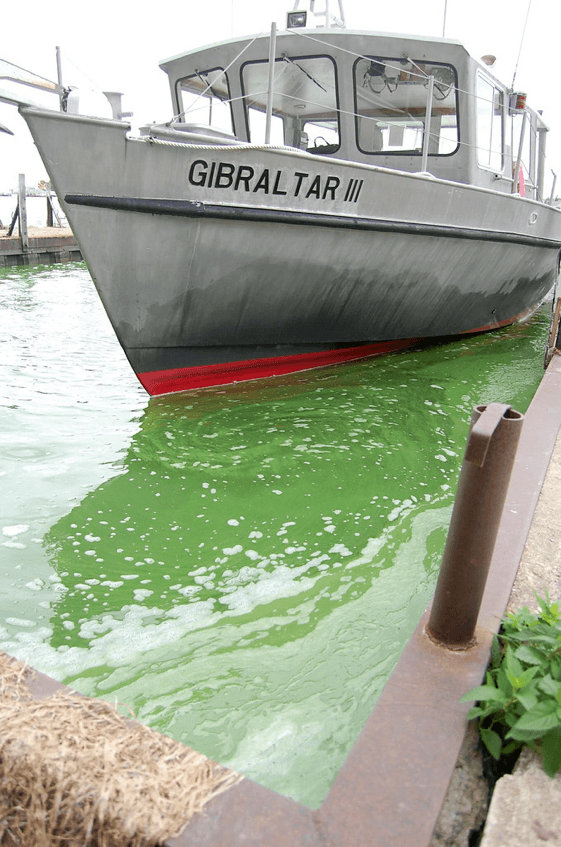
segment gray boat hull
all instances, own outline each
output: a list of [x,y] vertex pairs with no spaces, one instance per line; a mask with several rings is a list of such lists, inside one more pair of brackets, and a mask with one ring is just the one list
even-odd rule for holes
[[403,346],[412,340],[487,330],[519,319],[534,310],[556,282],[561,229],[558,210],[533,200],[434,178],[319,157],[287,148],[201,146],[127,137],[126,124],[34,109],[22,110],[86,260],[113,327],[136,373],[151,394],[311,367]]

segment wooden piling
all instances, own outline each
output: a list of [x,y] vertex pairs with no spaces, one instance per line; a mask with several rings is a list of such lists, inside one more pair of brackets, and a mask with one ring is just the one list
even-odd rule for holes
[[19,229],[22,251],[25,255],[29,250],[29,242],[27,220],[26,189],[24,173],[19,175],[18,198],[18,207]]

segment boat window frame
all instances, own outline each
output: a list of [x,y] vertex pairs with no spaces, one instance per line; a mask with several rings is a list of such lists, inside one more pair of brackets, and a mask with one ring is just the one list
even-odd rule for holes
[[[228,96],[227,101],[229,106],[230,116],[230,130],[222,130],[231,133],[234,137],[236,134],[236,129],[231,90],[230,82],[227,71],[221,66],[217,66],[197,72],[201,75],[213,73],[215,71],[221,71],[226,81]],[[184,119],[189,115],[183,111],[184,104],[182,95],[183,93],[182,84],[185,80],[198,76],[196,71],[176,80],[175,85],[176,96],[179,109],[179,113],[182,117],[184,122],[188,124],[190,122]],[[215,129],[223,129],[207,122],[203,124]],[[199,93],[199,99],[205,100],[206,95]],[[195,120],[194,123],[200,123]],[[196,92],[193,92],[194,97]]]
[[[352,80],[356,147],[363,155],[387,157],[391,156],[408,157],[423,157],[422,149],[396,150],[367,150],[360,147],[359,120],[362,116],[359,110],[358,103],[356,67],[364,59],[379,63],[381,61],[392,63],[397,67],[401,62],[401,58],[376,55],[377,56],[365,54],[357,58],[352,66]],[[451,69],[454,75],[454,79],[456,130],[456,144],[452,151],[445,153],[429,151],[427,156],[441,159],[456,155],[461,147],[460,107],[459,96],[459,77],[457,67],[450,62],[433,61],[431,58],[411,59],[414,64],[436,66]],[[422,125],[424,134],[424,120],[420,119]]]
[[526,195],[537,199],[540,146],[539,139],[539,122],[542,116],[526,105],[522,109],[510,108],[510,141],[512,149],[512,157],[513,179],[514,181],[514,170],[516,166],[519,148],[521,126],[517,128],[516,124],[517,118],[527,121],[520,165],[522,169],[525,185]]
[[[301,61],[311,59],[328,59],[333,66],[335,97],[335,113],[337,124],[338,141],[337,145],[329,145],[329,152],[322,153],[321,148],[317,148],[317,155],[329,156],[341,150],[341,118],[338,64],[334,57],[326,53],[313,53],[315,54],[295,55],[286,56],[292,61]],[[249,107],[246,100],[250,96],[246,91],[244,85],[244,69],[251,65],[269,65],[269,59],[246,60],[240,67],[239,72],[240,76],[241,100],[246,130],[246,136],[250,143],[259,143],[252,141],[249,123]],[[298,148],[284,144],[293,149],[300,149],[314,153],[314,148]],[[275,65],[284,61],[283,55],[275,58]],[[278,115],[282,119],[284,125],[284,118]],[[273,117],[275,113],[273,108]]]
[[[506,114],[505,114],[508,101],[508,92],[506,88],[494,78],[488,74],[486,74],[482,68],[478,66],[475,79],[475,144],[476,148],[475,152],[475,156],[478,168],[488,172],[500,174],[504,172],[506,161],[507,125]],[[484,149],[488,152],[490,157],[494,151],[489,147],[482,148],[479,143],[478,133],[481,125],[477,107],[477,103],[481,99],[478,87],[480,79],[491,86],[494,92],[498,92],[501,96],[501,157],[500,166],[493,166],[493,164],[486,164],[480,160],[480,151]],[[512,151],[513,156],[516,154]]]

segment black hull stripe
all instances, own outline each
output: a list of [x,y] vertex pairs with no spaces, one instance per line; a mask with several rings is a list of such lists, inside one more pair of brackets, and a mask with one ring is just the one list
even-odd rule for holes
[[64,199],[68,204],[147,214],[284,224],[322,227],[363,231],[399,233],[438,237],[447,237],[481,241],[502,242],[557,249],[561,248],[561,240],[550,239],[506,232],[501,232],[450,226],[382,220],[370,218],[246,207],[207,204],[185,200],[117,197],[75,194],[67,194]]

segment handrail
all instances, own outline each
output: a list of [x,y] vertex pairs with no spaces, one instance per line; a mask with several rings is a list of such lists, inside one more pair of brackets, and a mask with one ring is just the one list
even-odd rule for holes
[[519,189],[520,172],[522,163],[523,149],[527,116],[526,107],[522,111],[522,124],[520,134],[519,145],[516,163],[513,172],[511,193],[517,193]]
[[269,144],[271,136],[271,127],[273,107],[274,87],[275,58],[276,52],[276,24],[274,21],[271,26],[269,49],[268,78],[267,103],[266,110],[265,144]]
[[422,155],[421,160],[421,171],[425,173],[428,169],[428,158],[430,138],[430,127],[432,112],[433,95],[434,85],[434,76],[430,75],[428,79],[427,94],[423,139]]
[[61,96],[64,92],[64,88],[59,84],[35,74],[28,70],[0,58],[0,80],[4,80],[16,83],[52,93]]

